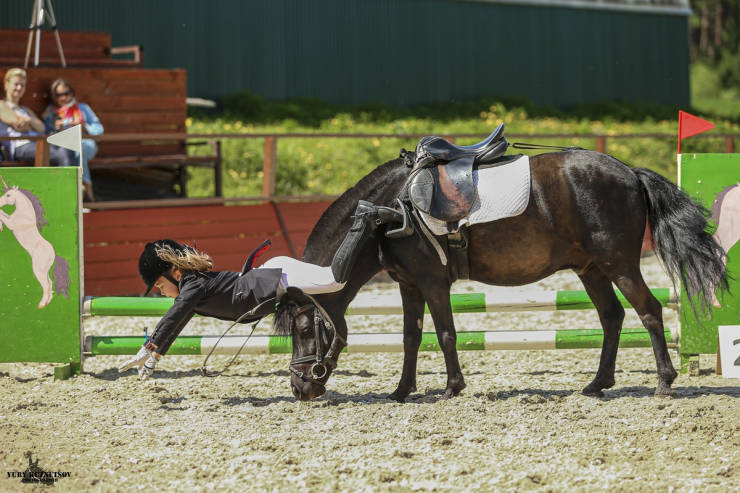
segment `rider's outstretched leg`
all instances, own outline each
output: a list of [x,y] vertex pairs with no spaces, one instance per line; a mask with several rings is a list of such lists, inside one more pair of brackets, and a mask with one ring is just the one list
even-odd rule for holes
[[377,209],[372,203],[362,200],[360,200],[353,216],[354,219],[349,231],[335,253],[331,266],[333,275],[337,282],[346,282],[363,244],[370,238],[380,222],[379,219]]

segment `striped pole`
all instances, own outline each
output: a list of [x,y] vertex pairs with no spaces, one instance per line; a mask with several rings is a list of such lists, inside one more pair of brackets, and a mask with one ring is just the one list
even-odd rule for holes
[[[566,330],[497,331],[474,331],[457,333],[457,350],[512,350],[601,348],[603,339],[603,331],[599,329],[570,329]],[[343,351],[353,353],[403,352],[403,335],[399,333],[379,333],[375,334],[349,334],[347,348]],[[86,336],[84,350],[88,355],[134,355],[144,343],[144,337],[134,336]],[[277,354],[292,353],[291,337],[275,336],[252,336],[242,350],[242,354]],[[167,354],[194,355],[209,354],[219,336],[179,336],[173,344]],[[619,347],[647,347],[651,345],[649,334],[642,328],[624,328],[621,333]],[[244,343],[246,336],[224,336],[213,354],[234,355]],[[436,334],[431,332],[422,333],[421,351],[440,351]],[[670,329],[665,329],[666,340],[671,341]]]
[[[595,308],[585,291],[581,290],[565,291],[539,291],[502,291],[494,296],[487,296],[483,293],[450,294],[450,299],[453,313],[502,312],[564,310],[582,310]],[[86,297],[83,307],[83,316],[161,316],[172,306],[173,300],[169,298],[123,297],[102,297],[96,298]],[[376,295],[361,292],[348,307],[346,315],[385,315],[402,313],[402,304],[400,294]],[[671,288],[659,288],[651,290],[663,307],[677,308],[677,297]],[[632,307],[617,289],[615,293],[624,307]]]

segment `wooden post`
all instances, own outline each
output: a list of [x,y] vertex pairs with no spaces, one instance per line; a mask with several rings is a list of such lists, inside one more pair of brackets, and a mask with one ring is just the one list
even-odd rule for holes
[[277,136],[265,137],[263,165],[263,180],[262,195],[266,197],[272,198],[275,193],[276,169],[277,147]]
[[36,150],[34,166],[49,166],[50,148],[48,143],[45,139],[41,139],[36,141]]
[[181,164],[178,168],[178,177],[180,188],[179,197],[187,197],[187,164]]
[[273,207],[281,229],[283,236],[284,237],[292,257],[297,259],[299,258],[296,251],[291,237],[278,204],[275,200],[270,200]]
[[719,343],[718,346],[716,361],[716,374],[719,376],[723,375],[722,374],[722,366],[720,350]]
[[214,168],[214,188],[214,195],[217,197],[223,197],[222,156],[221,141],[217,140],[214,144],[215,149],[216,161]]
[[604,135],[600,135],[596,137],[596,148],[597,152],[603,153],[605,154],[606,153],[607,145],[607,137]]
[[725,152],[728,153],[735,153],[735,144],[734,137],[730,135],[729,135],[725,137]]

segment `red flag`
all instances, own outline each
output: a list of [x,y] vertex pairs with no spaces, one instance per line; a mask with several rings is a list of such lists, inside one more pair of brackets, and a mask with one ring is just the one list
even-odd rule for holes
[[706,131],[710,130],[715,127],[713,123],[688,113],[681,110],[679,110],[678,150],[678,154],[681,154],[681,140],[685,138],[693,136]]

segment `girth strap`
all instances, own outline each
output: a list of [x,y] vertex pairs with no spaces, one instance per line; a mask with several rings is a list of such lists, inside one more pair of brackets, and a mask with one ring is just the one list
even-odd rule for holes
[[448,252],[450,260],[449,265],[449,269],[450,281],[469,279],[469,275],[468,238],[468,226],[462,226],[457,232],[448,234],[447,239]]

